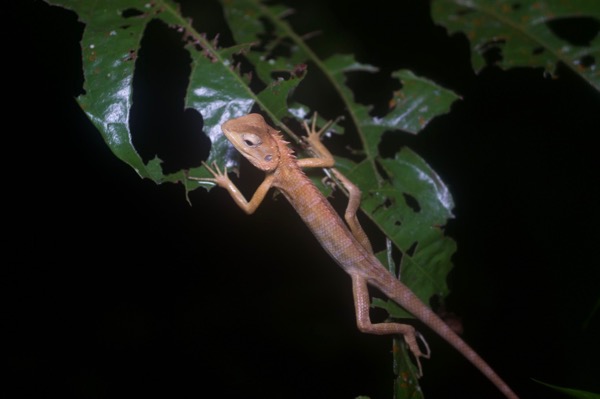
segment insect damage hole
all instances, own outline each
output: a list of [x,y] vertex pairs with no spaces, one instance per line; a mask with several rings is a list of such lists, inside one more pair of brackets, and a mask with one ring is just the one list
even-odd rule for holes
[[582,67],[588,69],[586,68],[590,68],[596,64],[595,58],[591,55],[590,56],[589,54],[582,57],[578,60],[578,64]]
[[596,38],[600,29],[600,22],[598,19],[590,17],[570,17],[550,20],[546,24],[553,33],[561,39],[566,41],[575,46],[590,46],[592,41]]
[[192,59],[182,39],[182,34],[161,21],[155,20],[146,25],[135,60],[135,69],[132,81],[132,103],[129,121],[133,145],[145,164],[158,157],[161,161],[162,172],[166,174],[198,166],[203,158],[207,160],[211,145],[210,140],[203,131],[204,123],[202,116],[193,108],[185,108],[185,97],[191,71]]
[[411,246],[405,251],[405,255],[410,257],[414,256],[415,253],[418,246],[418,242],[416,241],[411,244]]
[[144,15],[144,12],[138,9],[134,8],[127,8],[121,12],[121,16],[124,18],[131,18],[140,16]]
[[421,208],[419,203],[417,199],[413,196],[407,193],[403,193],[403,195],[406,205],[412,210],[416,213],[420,212]]

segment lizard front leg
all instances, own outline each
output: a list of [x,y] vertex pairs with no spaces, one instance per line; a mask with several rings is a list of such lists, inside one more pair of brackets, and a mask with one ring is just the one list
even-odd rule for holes
[[362,194],[359,188],[340,172],[336,169],[332,169],[332,171],[335,176],[347,190],[349,199],[347,207],[345,211],[344,217],[351,231],[354,236],[366,250],[373,254],[373,250],[369,239],[359,222],[357,216],[357,211],[359,208]]
[[247,200],[235,185],[228,177],[226,167],[221,171],[215,161],[212,164],[212,168],[203,162],[204,167],[215,177],[211,178],[205,178],[189,177],[189,179],[200,181],[207,181],[212,182],[223,188],[225,188],[238,206],[247,214],[253,214],[263,200],[266,194],[272,185],[274,176],[271,174],[267,174],[264,180],[255,192],[250,201]]
[[[351,274],[355,306],[356,318],[358,328],[361,332],[379,335],[396,334],[401,334],[414,357],[417,364],[419,377],[422,375],[422,367],[420,361],[421,357],[426,358],[430,358],[430,351],[426,342],[420,333],[411,325],[392,322],[372,323],[370,319],[369,309],[370,299],[368,291],[367,282],[361,275],[355,274]],[[421,341],[425,347],[426,353],[423,353],[419,347],[417,339]]]

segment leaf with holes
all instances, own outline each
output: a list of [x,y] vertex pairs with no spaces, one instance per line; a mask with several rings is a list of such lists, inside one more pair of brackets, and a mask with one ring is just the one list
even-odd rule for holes
[[[208,160],[235,165],[229,153],[230,146],[219,130],[225,120],[246,114],[256,104],[277,124],[293,136],[291,130],[282,124],[281,117],[290,116],[300,119],[309,111],[300,107],[290,108],[287,103],[290,94],[301,81],[301,72],[297,65],[309,60],[321,69],[339,94],[364,145],[364,161],[357,163],[340,161],[340,166],[361,188],[366,195],[362,209],[396,245],[403,254],[402,280],[416,284],[414,288],[426,302],[432,294],[443,295],[447,290],[443,276],[449,269],[453,242],[443,236],[442,228],[450,215],[451,199],[444,186],[421,158],[406,148],[392,160],[380,158],[378,148],[383,133],[403,130],[415,134],[436,116],[447,111],[457,95],[407,71],[396,71],[393,76],[401,80],[404,87],[395,93],[390,111],[382,117],[371,117],[369,107],[354,103],[352,91],[346,86],[346,74],[350,72],[374,73],[378,68],[359,63],[351,56],[337,55],[324,61],[317,58],[301,39],[281,17],[286,14],[276,6],[265,6],[258,1],[241,0],[224,8],[238,40],[254,40],[266,34],[264,20],[274,26],[275,42],[261,45],[270,55],[276,42],[293,43],[289,56],[259,56],[261,49],[252,51],[250,42],[223,49],[193,29],[189,21],[182,16],[175,2],[164,0],[150,3],[138,0],[115,0],[101,3],[82,3],[71,0],[56,0],[55,4],[75,10],[86,25],[82,41],[86,93],[78,101],[116,155],[129,164],[143,177],[159,183],[167,181],[183,183],[187,192],[200,185],[187,179],[183,170],[169,175],[163,173],[160,159],[155,157],[145,164],[132,143],[129,121],[137,53],[149,21],[159,21],[179,33],[191,60],[189,79],[184,106],[195,110],[203,116],[205,132],[212,144]],[[245,53],[256,65],[263,79],[271,79],[259,93],[252,91],[249,76],[241,74],[234,61],[235,55]],[[287,79],[274,78],[283,65],[299,73],[291,73]],[[202,166],[188,171],[191,176],[207,177],[208,173]],[[426,280],[431,287],[423,290],[418,284]],[[387,175],[381,176],[377,164]],[[437,266],[436,276],[431,270]]]
[[[377,67],[357,62],[352,55],[336,55],[324,60],[319,59],[284,20],[285,10],[278,6],[267,6],[257,0],[239,0],[224,4],[225,14],[238,45],[223,49],[196,31],[171,0],[148,2],[137,0],[116,0],[101,2],[81,2],[73,0],[55,0],[54,3],[75,10],[86,25],[82,41],[86,94],[77,99],[116,156],[129,164],[143,177],[158,182],[183,182],[187,192],[201,185],[187,179],[183,170],[170,175],[164,174],[160,158],[154,157],[145,164],[133,145],[129,124],[137,53],[150,21],[159,21],[180,35],[191,61],[184,106],[195,110],[203,117],[205,133],[212,145],[208,160],[234,167],[235,162],[229,154],[230,146],[219,130],[224,121],[246,114],[254,107],[258,108],[279,128],[296,142],[300,141],[291,128],[282,123],[283,118],[304,119],[310,110],[290,103],[290,93],[302,82],[307,62],[319,69],[339,96],[349,118],[333,127],[339,131],[351,126],[362,142],[363,158],[360,162],[337,158],[339,169],[358,185],[364,194],[362,209],[401,252],[400,271],[391,264],[391,268],[426,304],[433,295],[445,296],[448,292],[445,277],[451,266],[450,258],[455,249],[454,241],[444,235],[443,228],[452,214],[452,199],[445,186],[424,160],[405,147],[392,159],[383,158],[378,151],[384,134],[418,134],[433,118],[448,111],[458,96],[423,78],[402,70],[393,72],[393,77],[401,80],[402,88],[395,92],[387,115],[374,117],[371,108],[357,103],[346,81],[348,73],[377,73]],[[260,82],[240,73],[236,60],[238,54],[243,54],[254,68]],[[394,318],[407,316],[398,306],[378,301],[377,305],[386,308]],[[197,167],[187,172],[193,177],[209,177],[205,167]],[[285,45],[288,51],[278,52]]]
[[[449,292],[445,277],[452,267],[451,258],[456,249],[455,241],[444,235],[443,227],[452,216],[453,200],[448,189],[435,172],[428,166],[426,162],[410,149],[404,148],[392,159],[378,159],[387,177],[384,183],[378,185],[368,162],[355,164],[347,160],[338,162],[339,168],[363,190],[362,209],[377,225],[401,252],[401,259],[397,269],[394,264],[388,267],[426,303],[434,296],[445,297]],[[374,304],[387,310],[392,317],[403,318],[412,316],[392,302],[377,300]],[[383,264],[387,264],[384,254],[379,254]]]
[[294,76],[302,73],[304,64],[307,60],[316,58],[304,41],[291,27],[284,19],[291,12],[289,8],[279,5],[267,5],[255,0],[236,0],[234,5],[229,1],[222,1],[224,12],[230,26],[235,27],[232,31],[237,43],[254,43],[253,50],[248,54],[248,58],[256,68],[256,72],[260,79],[267,85],[283,76]]
[[[394,160],[381,159],[378,148],[384,132],[417,134],[435,117],[448,111],[452,103],[459,98],[456,94],[406,70],[396,71],[391,75],[401,81],[403,87],[394,93],[389,112],[385,116],[375,117],[370,114],[371,109],[354,101],[354,95],[346,83],[348,73],[377,73],[379,68],[358,62],[350,55],[335,55],[323,60],[319,59],[284,20],[287,10],[278,6],[267,6],[255,0],[240,0],[224,9],[230,26],[235,26],[233,33],[238,41],[258,43],[246,55],[258,66],[257,73],[266,84],[274,85],[274,72],[293,74],[298,65],[309,62],[320,70],[338,94],[350,117],[347,123],[353,125],[362,141],[364,160],[358,164],[346,159],[337,158],[337,164],[361,189],[365,196],[361,208],[394,243],[403,254],[403,267],[402,278],[427,303],[432,295],[445,295],[448,291],[444,277],[451,267],[451,257],[455,247],[454,241],[444,236],[443,227],[451,216],[452,200],[446,187],[422,159],[408,149],[401,151]],[[289,116],[301,119],[309,112],[288,107]],[[390,308],[392,316],[407,316],[396,307]],[[385,179],[379,175],[377,163],[389,172]],[[263,70],[265,63],[273,68],[269,71]],[[276,115],[282,115],[287,111],[282,109]],[[421,209],[415,210],[415,204]]]
[[[146,28],[151,21],[159,20],[181,34],[181,39],[192,60],[188,86],[184,105],[199,112],[204,120],[205,132],[213,145],[207,162],[227,160],[228,167],[236,163],[228,154],[230,145],[220,132],[220,125],[226,120],[247,114],[254,104],[259,104],[267,114],[274,116],[285,102],[290,92],[301,80],[297,78],[283,83],[259,96],[251,90],[247,77],[241,75],[233,59],[233,55],[248,51],[250,44],[242,44],[228,48],[219,48],[216,41],[210,41],[192,27],[190,21],[182,16],[176,3],[169,0],[150,2],[138,0],[116,0],[101,2],[81,2],[73,0],[57,0],[50,3],[74,10],[86,26],[81,43],[85,81],[85,95],[80,96],[77,100],[115,155],[135,169],[140,176],[158,182],[182,182],[186,188],[186,192],[200,186],[196,183],[190,183],[183,171],[164,175],[158,157],[145,165],[133,144],[129,124],[137,53]],[[189,171],[191,176],[208,177],[208,173],[202,166]]]
[[[256,0],[237,0],[233,3],[228,1],[222,1],[224,13],[230,27],[235,27],[232,32],[237,42],[242,43],[253,43],[252,49],[246,55],[255,68],[255,72],[258,77],[267,87],[263,92],[276,91],[280,90],[281,85],[287,85],[290,80],[304,76],[309,61],[322,71],[326,71],[321,61],[300,36],[295,32],[285,19],[292,11],[282,5],[268,5]],[[286,98],[287,102],[280,101],[272,107],[273,113],[270,117],[274,120],[281,120],[285,117],[300,120],[304,118],[309,114],[309,110],[305,107],[292,104],[293,99]],[[278,127],[297,145],[302,140],[287,126],[279,123]],[[336,125],[337,131],[343,131],[342,127]]]
[[[600,2],[585,0],[555,1],[545,0],[522,0],[510,2],[493,0],[434,0],[432,4],[432,14],[434,21],[447,27],[450,33],[463,31],[471,43],[472,53],[472,64],[478,73],[485,65],[485,57],[490,49],[500,49],[502,58],[497,64],[503,68],[510,68],[524,66],[541,67],[551,74],[555,74],[558,62],[562,62],[600,91],[600,36],[598,32],[600,21]],[[577,37],[573,40],[560,35],[560,27],[568,24],[577,31]]]

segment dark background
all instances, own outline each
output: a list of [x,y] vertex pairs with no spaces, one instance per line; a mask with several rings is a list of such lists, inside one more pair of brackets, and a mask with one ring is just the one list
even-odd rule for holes
[[[283,199],[269,197],[253,216],[245,216],[222,190],[193,192],[189,207],[181,187],[147,182],[114,156],[74,100],[83,90],[79,43],[83,28],[72,13],[36,0],[10,3],[5,43],[4,107],[4,211],[2,249],[4,360],[9,366],[7,397],[229,397],[352,398],[361,394],[385,399],[392,396],[391,338],[362,335],[355,327],[349,278],[327,257]],[[560,397],[531,379],[599,392],[599,317],[592,314],[600,289],[597,252],[599,209],[597,138],[599,128],[600,94],[565,67],[559,67],[559,79],[546,78],[540,69],[519,68],[507,72],[491,66],[476,76],[470,68],[468,43],[462,35],[449,37],[443,28],[433,25],[426,2],[406,1],[391,9],[388,2],[376,0],[350,7],[346,2],[289,1],[298,12],[289,19],[299,33],[322,30],[310,43],[322,58],[334,51],[355,53],[360,61],[381,67],[380,75],[350,77],[359,101],[373,104],[380,113],[397,84],[388,78],[389,71],[407,67],[460,94],[463,98],[416,137],[402,134],[386,136],[381,151],[390,155],[404,144],[414,149],[437,171],[452,191],[457,208],[447,231],[458,242],[446,308],[461,318],[466,338],[524,398]],[[181,79],[178,58],[160,71],[140,55],[140,70],[147,72],[146,80],[136,76],[137,111],[132,117],[132,133],[147,153],[162,151],[171,164],[198,165],[208,148],[182,152],[170,135],[202,135],[201,117],[192,111],[156,107],[162,89]],[[427,398],[500,398],[494,387],[451,348],[423,326],[434,356],[424,362],[423,388]],[[193,17],[196,28],[211,37],[219,31],[224,47],[232,43],[217,2],[183,2],[183,13]],[[344,111],[310,72],[296,95],[330,118]],[[586,20],[562,28],[561,34],[576,42],[589,41],[598,30],[598,21]],[[170,48],[176,41],[164,27],[156,26],[144,48]],[[247,168],[243,188],[251,191],[261,177]],[[151,147],[156,134],[173,149]]]

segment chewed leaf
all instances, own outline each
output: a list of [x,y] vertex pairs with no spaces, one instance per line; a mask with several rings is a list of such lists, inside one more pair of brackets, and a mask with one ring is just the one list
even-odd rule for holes
[[231,59],[233,55],[245,50],[250,46],[246,45],[224,49],[218,49],[207,43],[203,43],[204,47],[203,51],[209,53],[211,57],[204,57],[191,45],[186,46],[193,55],[191,76],[186,97],[186,106],[198,110],[203,116],[206,132],[212,143],[210,156],[207,162],[227,160],[227,167],[235,164],[227,154],[230,144],[221,133],[220,125],[230,119],[244,115],[248,113],[256,100],[256,96],[252,93],[244,79],[235,69]]
[[[77,100],[115,155],[135,169],[140,176],[151,179],[157,183],[170,182],[183,183],[187,192],[201,186],[201,183],[189,183],[182,171],[170,174],[163,174],[160,159],[156,158],[145,164],[133,145],[130,126],[133,86],[137,55],[147,26],[152,20],[160,20],[170,28],[179,32],[192,61],[188,87],[185,99],[185,106],[194,109],[202,116],[204,123],[204,132],[211,140],[211,149],[207,162],[218,161],[230,167],[236,165],[236,160],[231,157],[231,146],[221,133],[220,125],[227,120],[249,113],[254,104],[258,105],[277,122],[291,90],[299,83],[301,79],[291,79],[269,87],[267,91],[258,95],[251,89],[248,77],[241,74],[235,63],[235,55],[248,51],[252,44],[242,44],[227,48],[220,48],[216,42],[195,31],[189,20],[181,15],[178,4],[170,0],[152,2],[136,0],[124,2],[82,2],[70,0],[56,0],[51,3],[76,11],[85,27],[81,45],[85,80],[85,95],[80,96]],[[191,169],[188,174],[195,177],[210,177],[203,167]]]
[[[426,303],[435,295],[442,298],[449,293],[445,275],[452,269],[451,258],[456,249],[456,243],[444,234],[443,228],[452,216],[453,200],[447,187],[425,161],[408,148],[403,148],[393,159],[382,159],[378,161],[389,177],[385,182],[378,184],[369,163],[365,161],[355,164],[348,160],[337,161],[338,168],[360,187],[363,193],[362,209],[376,224],[401,252],[401,257],[397,275],[406,284]],[[409,315],[390,301],[385,305],[380,301],[374,301],[375,305],[387,309],[393,317],[409,317]],[[382,263],[386,263],[385,256],[381,256]]]
[[588,38],[575,43],[559,36],[554,28],[557,23],[570,22],[574,25],[578,24],[578,18],[585,16],[592,21],[595,17],[597,25],[600,17],[600,2],[585,0],[556,1],[540,0],[523,0],[512,2],[500,2],[493,0],[437,0],[432,3],[432,15],[435,21],[447,27],[450,33],[463,31],[471,42],[472,52],[472,63],[476,71],[480,71],[485,65],[485,56],[489,49],[500,49],[502,58],[497,64],[503,68],[509,68],[522,66],[541,67],[551,74],[555,74],[557,63],[562,62],[600,91],[600,36],[598,30]]
[[[455,242],[444,234],[443,228],[452,216],[453,201],[448,189],[434,171],[416,154],[407,148],[402,149],[393,160],[381,158],[378,150],[382,135],[387,131],[405,131],[416,134],[433,118],[448,111],[452,103],[459,98],[456,94],[407,71],[397,71],[394,75],[402,80],[403,86],[394,96],[395,105],[384,117],[371,117],[369,107],[353,102],[353,92],[346,86],[346,73],[351,71],[376,72],[376,68],[356,62],[353,57],[338,55],[328,59],[323,63],[339,90],[341,96],[348,105],[348,112],[356,124],[357,131],[364,145],[365,158],[358,164],[346,159],[337,159],[336,164],[363,192],[361,208],[401,252],[398,277],[405,283],[427,304],[434,294],[442,298],[449,292],[445,277],[452,267],[451,259],[456,247]],[[395,303],[375,300],[374,304],[384,308],[394,317],[410,317]],[[381,177],[378,166],[384,169],[387,179]]]
[[257,69],[258,76],[267,84],[273,80],[272,72],[293,74],[298,64],[306,62],[311,56],[310,52],[302,40],[284,19],[290,12],[288,8],[278,5],[268,5],[255,0],[237,0],[234,6],[224,2],[224,12],[230,26],[236,26],[232,33],[238,43],[255,43],[254,51],[248,55]]
[[[277,5],[268,5],[256,0],[237,0],[234,5],[223,1],[224,12],[230,26],[235,26],[232,32],[237,42],[242,43],[253,43],[252,50],[246,56],[254,65],[256,74],[267,87],[266,92],[274,93],[274,97],[265,93],[261,93],[261,98],[264,102],[265,110],[273,120],[278,121],[285,117],[292,116],[288,111],[287,96],[281,96],[281,89],[286,88],[286,93],[297,86],[300,80],[304,76],[306,68],[305,63],[309,60],[315,60],[314,56],[304,42],[284,19],[289,13],[290,9]],[[299,140],[293,132],[284,125],[280,124],[280,128],[295,141]]]
[[[190,181],[186,177],[211,177],[204,167],[167,174],[163,172],[160,159],[155,157],[145,164],[133,145],[129,123],[137,54],[148,23],[157,19],[179,33],[191,60],[184,106],[194,109],[202,116],[204,131],[211,141],[211,150],[207,162],[216,161],[231,168],[237,165],[231,154],[231,146],[221,133],[220,126],[224,121],[246,114],[256,105],[277,125],[293,137],[293,132],[281,123],[284,117],[305,118],[309,110],[300,106],[289,107],[289,95],[302,80],[304,63],[309,61],[322,71],[346,106],[350,119],[343,124],[353,123],[364,146],[364,159],[358,164],[339,160],[338,164],[365,193],[363,209],[402,252],[402,280],[415,283],[420,296],[426,300],[433,294],[443,295],[447,291],[442,274],[448,271],[453,243],[443,235],[442,228],[451,215],[452,201],[444,185],[420,158],[406,148],[393,159],[381,159],[378,152],[381,137],[385,131],[405,131],[416,133],[435,116],[447,111],[456,95],[406,71],[398,71],[393,74],[402,81],[403,88],[394,94],[395,106],[383,117],[370,116],[370,107],[356,103],[346,81],[348,72],[376,73],[378,68],[358,62],[351,55],[336,55],[324,61],[319,59],[283,19],[287,12],[279,6],[268,6],[256,0],[240,0],[224,8],[234,35],[243,44],[221,49],[216,42],[195,31],[189,20],[182,16],[175,1],[165,0],[153,2],[129,1],[125,7],[122,2],[83,3],[70,0],[54,1],[76,11],[85,25],[82,42],[86,94],[77,99],[115,154],[134,168],[143,177],[158,182],[182,182],[187,192],[201,186],[213,186],[211,182]],[[241,73],[236,62],[238,55],[243,55],[253,63],[264,85],[256,92],[252,90],[250,77]],[[433,289],[419,289],[419,283],[426,280]],[[336,132],[343,131],[342,126],[334,125]],[[388,180],[380,175],[380,170],[384,170]],[[288,51],[279,51],[283,45]]]
[[384,117],[375,117],[370,115],[371,108],[357,103],[353,100],[354,95],[346,84],[346,73],[359,71],[369,73],[373,73],[379,71],[375,67],[357,62],[352,56],[344,55],[336,55],[325,60],[323,64],[339,92],[344,102],[348,104],[348,111],[352,120],[355,125],[364,145],[363,149],[367,158],[375,159],[378,155],[378,148],[382,136],[386,131],[395,130],[400,130],[415,134],[421,130],[435,117],[448,112],[452,103],[461,97],[449,90],[443,88],[431,81],[415,75],[407,70],[398,70],[391,75],[400,80],[403,87],[394,93],[390,110]]
[[[347,73],[379,73],[376,67],[358,62],[352,55],[336,55],[322,61],[285,20],[287,9],[257,0],[223,1],[223,10],[237,45],[225,48],[196,31],[188,18],[184,18],[174,0],[142,0],[90,2],[70,0],[55,0],[54,3],[73,9],[85,25],[82,42],[86,93],[78,101],[116,156],[133,167],[139,175],[157,183],[180,182],[187,193],[198,187],[214,186],[214,181],[198,182],[195,178],[212,177],[206,168],[201,166],[169,174],[164,173],[161,159],[153,157],[145,164],[133,145],[130,128],[133,86],[137,57],[148,23],[158,21],[172,30],[191,60],[183,105],[202,116],[204,134],[210,139],[211,150],[206,161],[233,168],[236,164],[231,145],[220,132],[221,123],[258,109],[279,129],[296,142],[300,141],[290,127],[283,124],[284,117],[303,121],[314,111],[290,102],[290,95],[302,81],[308,64],[317,68],[338,95],[344,109],[344,121],[338,119],[330,128],[340,134],[349,126],[357,133],[362,145],[358,151],[363,157],[359,163],[337,158],[337,165],[363,192],[362,210],[389,239],[400,252],[399,264],[389,268],[426,303],[435,295],[447,295],[446,275],[452,266],[450,259],[455,249],[454,241],[445,236],[443,228],[452,214],[453,201],[445,185],[418,155],[404,147],[393,159],[383,159],[379,153],[382,135],[387,132],[416,134],[438,115],[445,113],[459,96],[407,71],[395,71],[392,76],[401,80],[402,88],[393,94],[393,101],[386,115],[374,117],[371,107],[357,103],[347,83]],[[401,392],[420,392],[415,376],[415,369],[404,349],[402,362],[396,357]],[[405,312],[393,303],[374,300],[375,304],[388,310],[392,317],[405,317]],[[312,178],[326,195],[332,188],[317,177]],[[317,118],[320,127],[327,123]],[[401,379],[408,375],[411,381]]]
[[354,101],[354,95],[346,83],[347,78],[345,73],[358,71],[371,73],[379,71],[376,67],[366,64],[362,64],[356,61],[354,56],[338,54],[330,57],[323,62],[324,72],[329,78],[338,92],[342,100],[347,106],[347,111],[350,117],[352,124],[357,127],[360,136],[364,144],[363,150],[367,158],[373,159],[377,154],[377,145],[372,143],[378,143],[384,130],[372,123],[373,119],[369,114],[370,108],[366,106],[359,104]]
[[152,6],[146,1],[130,2],[127,9],[123,8],[116,12],[114,7],[80,7],[80,2],[66,0],[51,2],[77,12],[81,21],[86,24],[81,44],[84,67],[85,87],[86,94],[78,98],[79,103],[90,119],[99,130],[115,155],[133,167],[142,177],[149,177],[149,172],[132,145],[128,123],[132,100],[132,81],[136,57],[146,25],[154,18]]
[[393,108],[385,117],[379,118],[374,118],[375,123],[390,129],[398,129],[415,134],[421,130],[434,118],[445,113],[449,112],[451,105],[460,97],[452,91],[443,88],[432,81],[421,77],[416,76],[413,72],[406,70],[398,70],[391,75],[398,78],[403,85],[401,89],[394,93],[392,101]]

